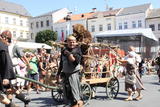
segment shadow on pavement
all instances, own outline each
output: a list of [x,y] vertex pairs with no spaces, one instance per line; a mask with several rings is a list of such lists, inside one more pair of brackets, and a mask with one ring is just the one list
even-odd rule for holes
[[160,83],[158,82],[149,82],[149,84],[158,85],[160,85]]
[[[51,98],[33,98],[32,101],[35,102],[37,101],[38,104],[42,104],[43,105],[38,107],[57,107],[64,104],[60,103],[62,104],[56,102]],[[38,102],[39,101],[41,102]]]

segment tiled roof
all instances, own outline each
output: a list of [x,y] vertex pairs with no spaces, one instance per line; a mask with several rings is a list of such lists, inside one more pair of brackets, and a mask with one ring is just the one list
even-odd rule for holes
[[100,15],[102,15],[104,17],[110,16],[114,16],[121,10],[119,9],[113,9],[115,10],[110,10],[101,12],[97,12],[90,17],[91,18],[96,18]]
[[156,9],[151,9],[149,10],[147,18],[154,18],[159,17],[160,19],[160,8]]
[[31,16],[29,12],[21,5],[10,2],[4,0],[0,0],[0,11],[6,12],[13,13],[20,15],[27,16]]
[[[94,14],[96,13],[92,12],[89,12],[91,13],[84,13],[71,15],[71,19],[72,21],[77,20],[86,19],[90,17]],[[62,19],[57,22],[59,23],[66,22],[66,20],[64,19]]]
[[132,14],[142,13],[146,12],[147,8],[148,10],[151,5],[150,3],[146,4],[140,5],[124,8],[122,9],[123,10],[119,12],[118,16],[120,16]]

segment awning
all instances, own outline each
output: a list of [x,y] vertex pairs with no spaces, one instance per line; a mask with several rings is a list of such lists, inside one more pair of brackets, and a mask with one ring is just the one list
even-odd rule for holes
[[146,28],[146,29],[141,28],[139,29],[131,29],[121,30],[107,31],[100,33],[99,33],[95,35],[96,39],[98,37],[113,37],[128,36],[141,36],[141,35],[156,41],[158,41],[158,40],[155,36],[150,28]]
[[46,44],[42,43],[28,42],[17,42],[16,45],[21,48],[33,49],[42,48],[42,47],[46,49],[52,49],[52,47]]

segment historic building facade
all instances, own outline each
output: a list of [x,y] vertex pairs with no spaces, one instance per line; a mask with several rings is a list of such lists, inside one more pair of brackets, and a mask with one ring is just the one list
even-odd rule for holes
[[12,33],[14,39],[18,38],[27,39],[29,38],[29,17],[31,17],[31,16],[27,10],[22,6],[18,4],[13,3],[5,1],[1,0],[3,1],[0,1],[0,32],[4,31],[5,30],[10,30]]
[[53,30],[54,23],[55,23],[66,16],[68,14],[69,10],[65,8],[61,9],[60,9],[46,13],[39,16],[34,17],[30,18],[30,32],[31,38],[29,38],[33,41],[34,41],[37,33],[44,30]]

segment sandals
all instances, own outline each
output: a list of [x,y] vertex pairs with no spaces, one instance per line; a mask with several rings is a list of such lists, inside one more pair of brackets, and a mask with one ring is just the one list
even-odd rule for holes
[[78,107],[83,107],[83,101],[79,100],[81,101],[78,101]]
[[138,101],[142,99],[142,96],[138,96],[140,97],[137,97],[134,99]]
[[134,99],[130,98],[126,98],[128,99],[125,99],[125,101],[132,101]]

